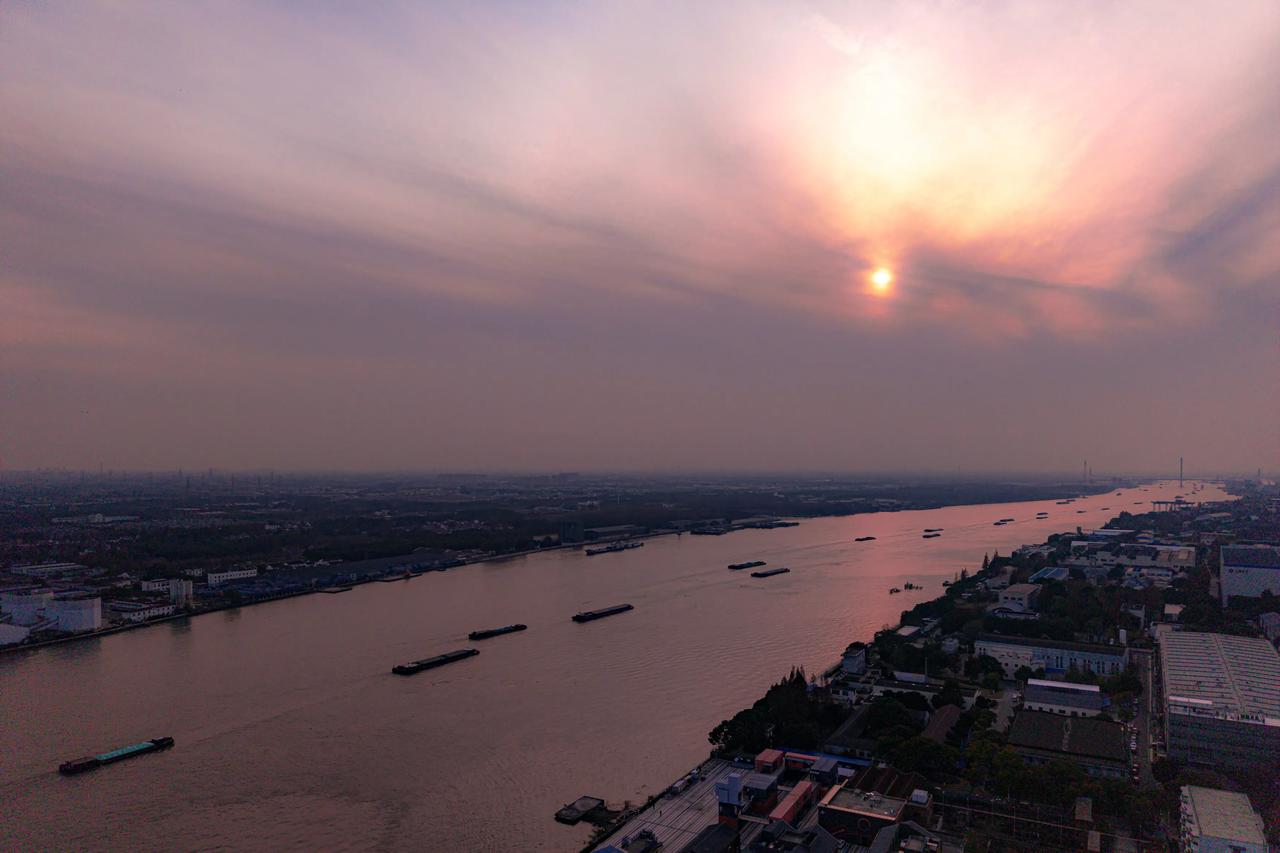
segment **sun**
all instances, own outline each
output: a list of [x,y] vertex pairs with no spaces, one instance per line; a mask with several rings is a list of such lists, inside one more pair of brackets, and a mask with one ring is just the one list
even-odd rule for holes
[[883,267],[879,267],[871,274],[870,279],[871,283],[876,291],[882,293],[887,292],[893,281],[893,273],[888,269]]

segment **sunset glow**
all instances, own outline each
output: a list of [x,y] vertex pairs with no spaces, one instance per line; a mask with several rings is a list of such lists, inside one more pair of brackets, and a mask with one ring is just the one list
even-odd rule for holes
[[883,267],[879,267],[871,274],[870,279],[873,287],[878,293],[887,293],[893,281],[893,276],[890,270]]
[[[351,435],[377,436],[359,451],[368,465],[395,448],[453,462],[501,465],[517,423],[569,468],[580,453],[616,464],[659,464],[632,435],[641,400],[660,390],[678,416],[661,428],[714,437],[746,417],[705,387],[745,364],[737,342],[766,334],[790,353],[818,338],[827,350],[804,368],[820,373],[875,351],[887,376],[939,358],[956,368],[986,347],[1027,345],[1079,355],[1089,347],[1134,347],[1144,360],[1184,335],[1199,342],[1206,377],[1250,374],[1271,353],[1237,351],[1274,336],[1239,332],[1273,313],[1280,269],[1280,156],[1275,145],[1280,5],[1244,0],[1210,16],[1198,5],[1139,0],[1113,6],[901,3],[803,6],[711,2],[670,14],[644,4],[473,4],[449,10],[402,2],[314,15],[287,4],[84,3],[72,15],[57,4],[12,4],[0,29],[0,222],[11,239],[0,270],[0,337],[9,400],[0,457],[28,464],[179,464],[191,446],[207,448],[213,465],[253,446],[247,462],[344,464]],[[858,413],[865,436],[884,436],[883,459],[919,460],[899,429],[875,421],[891,402]],[[211,410],[219,400],[253,408],[262,426],[249,431]],[[1217,392],[1216,408],[1258,408],[1243,383]],[[415,409],[420,418],[373,418],[387,399]],[[708,441],[697,462],[751,451]],[[1037,383],[1031,363],[1015,360],[1007,383]],[[1095,394],[1121,372],[1077,373]],[[1032,442],[1069,429],[1047,413]],[[986,431],[970,438],[994,454],[1009,447]],[[315,415],[336,407],[356,421],[340,427]],[[526,406],[525,400],[565,393],[556,406]],[[483,353],[453,365],[442,352]],[[1182,393],[1187,376],[1152,397]],[[988,411],[978,395],[954,404]],[[840,433],[827,444],[853,456]],[[404,424],[432,425],[425,438]]]

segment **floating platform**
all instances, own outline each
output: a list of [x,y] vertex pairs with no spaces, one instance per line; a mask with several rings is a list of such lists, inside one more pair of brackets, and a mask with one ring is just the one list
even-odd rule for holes
[[117,749],[99,755],[83,757],[62,763],[57,770],[64,775],[74,775],[137,756],[171,748],[174,744],[174,737],[164,736]]
[[407,664],[397,665],[391,669],[394,674],[407,676],[438,667],[477,655],[479,651],[475,649],[463,649],[412,662]]
[[555,820],[569,825],[574,825],[587,818],[589,814],[604,807],[604,801],[600,798],[588,796],[583,796],[571,803],[567,804],[555,813]]
[[583,623],[603,618],[632,610],[634,606],[630,604],[622,604],[611,607],[593,611],[586,611],[578,613],[571,617],[572,621],[579,623]]
[[741,570],[766,565],[766,561],[757,560],[748,562],[738,563],[728,565],[728,570]]

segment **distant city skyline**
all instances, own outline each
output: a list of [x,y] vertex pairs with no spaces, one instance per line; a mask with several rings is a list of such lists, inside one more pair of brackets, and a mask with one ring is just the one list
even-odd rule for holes
[[1099,475],[1175,471],[1185,455],[1188,475],[1276,471],[1279,464],[1280,150],[1280,5],[1235,1],[1209,14],[1199,5],[1133,1],[1119,6],[709,3],[688,7],[546,3],[442,5],[6,3],[0,38],[0,467],[4,469],[446,471],[1076,473],[1086,457]]

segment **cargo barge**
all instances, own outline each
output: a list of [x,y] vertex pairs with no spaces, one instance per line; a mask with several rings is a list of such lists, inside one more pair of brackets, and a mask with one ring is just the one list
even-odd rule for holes
[[603,618],[635,609],[632,604],[622,604],[611,607],[593,611],[586,611],[578,613],[571,617],[572,621],[579,623],[583,623]]
[[728,565],[728,569],[733,570],[741,570],[766,565],[766,561],[757,560],[748,562],[738,563]]
[[498,628],[471,632],[468,636],[471,641],[480,640],[515,632],[522,631],[527,629],[527,625],[521,624],[514,624]]
[[762,571],[752,572],[750,576],[758,578],[765,578],[790,572],[791,570],[787,567],[781,567]]
[[407,676],[438,667],[463,659],[478,655],[479,651],[475,649],[462,649],[405,664],[393,666],[392,673]]
[[589,548],[584,550],[585,556],[594,556],[604,554],[615,553],[638,548],[645,546],[643,542],[620,542],[597,548]]
[[84,757],[62,763],[59,767],[59,772],[65,775],[77,774],[140,755],[167,749],[174,745],[174,739],[168,735],[128,746],[97,755]]

